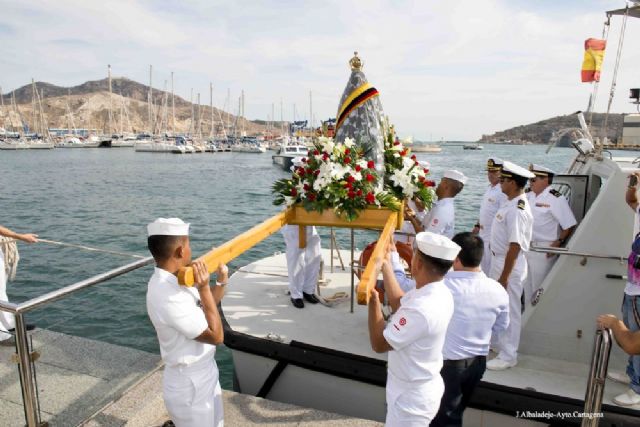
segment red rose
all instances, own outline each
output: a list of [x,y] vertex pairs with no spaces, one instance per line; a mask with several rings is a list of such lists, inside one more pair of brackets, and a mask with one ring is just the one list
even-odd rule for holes
[[314,201],[316,199],[316,195],[315,194],[310,192],[311,193],[308,193],[307,197],[309,201]]
[[426,180],[425,183],[426,186],[431,187],[435,187],[436,185],[436,183],[434,181],[430,180]]
[[375,196],[372,192],[368,192],[365,198],[367,203],[370,204],[374,204],[376,199],[375,200]]
[[311,174],[313,173],[313,169],[311,168],[307,168],[306,171],[307,174]]
[[348,191],[348,193],[347,194],[350,199],[354,199],[356,195],[356,193],[352,191]]
[[429,169],[424,168],[423,171],[426,175],[427,174],[429,173]]
[[306,163],[307,163],[307,158],[304,158],[304,156],[301,160],[301,162]]
[[356,180],[355,179],[353,176],[349,175],[350,176],[347,176],[346,180],[348,181],[346,182],[352,183]]
[[425,181],[426,178],[423,176],[421,176],[417,179],[421,182]]
[[343,185],[346,187],[346,188],[351,190],[353,186],[352,185],[352,184],[348,182]]
[[419,166],[419,162],[417,161],[415,161],[415,166]]
[[297,195],[297,190],[296,188],[292,188],[291,191],[291,193],[290,193],[292,197],[296,197]]
[[411,159],[415,161],[416,161],[417,164],[417,158],[415,154],[411,156]]
[[375,177],[373,175],[369,174],[366,175],[366,180],[369,182],[371,182],[375,180]]
[[329,159],[329,154],[325,152],[324,152],[322,156],[323,160],[325,161]]
[[298,175],[302,177],[303,176],[305,175],[305,171],[304,168],[301,167],[297,169],[297,171]]
[[400,144],[400,143],[397,139],[393,144],[395,146],[401,145]]
[[406,156],[407,152],[407,151],[408,150],[404,149],[399,153],[402,157]]
[[349,157],[345,157],[344,159],[344,163],[347,164],[351,163],[351,158]]
[[318,154],[319,156],[319,151],[318,150],[314,150],[313,153],[313,155],[317,156]]
[[306,193],[307,190],[308,192],[310,188],[308,184],[304,184],[303,187],[303,188]]
[[351,149],[346,148],[344,153],[347,157],[349,155],[351,151],[349,150]]
[[313,174],[316,176],[318,176],[320,174],[320,170],[318,169],[319,170],[315,170]]
[[359,172],[363,169],[358,165],[356,165],[355,170],[357,172]]
[[372,162],[371,160],[367,162],[367,168],[371,169],[375,168],[375,164],[373,160]]
[[360,197],[362,196],[362,190],[360,189],[358,189],[356,193],[357,196]]

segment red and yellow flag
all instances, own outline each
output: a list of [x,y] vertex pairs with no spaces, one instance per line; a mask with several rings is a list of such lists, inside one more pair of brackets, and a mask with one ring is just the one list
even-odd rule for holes
[[590,38],[585,41],[585,50],[581,73],[582,82],[600,82],[600,71],[602,66],[606,45],[606,40]]

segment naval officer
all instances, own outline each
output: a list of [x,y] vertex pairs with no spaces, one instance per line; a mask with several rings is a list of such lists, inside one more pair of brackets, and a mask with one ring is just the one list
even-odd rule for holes
[[484,273],[490,275],[491,259],[491,253],[489,249],[489,242],[491,234],[491,228],[494,217],[502,203],[507,200],[506,196],[502,191],[500,185],[500,173],[502,165],[502,160],[498,158],[488,158],[486,168],[489,185],[485,192],[481,201],[478,221],[474,227],[473,232],[478,234],[484,242],[484,253],[481,266]]
[[497,336],[496,346],[499,351],[498,356],[487,363],[487,368],[491,370],[503,370],[515,366],[517,362],[517,350],[519,345],[521,326],[521,298],[523,290],[523,285],[527,272],[527,266],[523,253],[529,250],[532,233],[533,217],[524,190],[528,179],[536,177],[533,173],[526,169],[508,161],[504,161],[500,177],[501,187],[508,200],[502,204],[495,216],[492,224],[490,242],[490,250],[492,254],[490,277],[501,283],[508,293],[510,302],[509,311],[510,315],[508,329]]
[[424,231],[428,231],[448,237],[449,239],[453,237],[455,226],[455,216],[454,199],[462,190],[468,178],[462,172],[455,170],[448,170],[444,172],[443,176],[435,190],[438,199],[421,222],[416,215],[409,214],[409,218],[417,232]]
[[429,232],[416,234],[411,269],[417,287],[405,294],[398,285],[386,259],[382,264],[385,292],[393,312],[389,322],[385,324],[377,291],[372,289],[369,301],[369,332],[372,349],[378,353],[389,352],[386,391],[387,412],[385,425],[389,427],[402,426],[428,426],[438,410],[444,387],[440,371],[442,367],[442,351],[448,324],[453,312],[453,297],[442,281],[461,248],[445,236]]
[[223,297],[228,273],[227,267],[223,264],[218,268],[216,286],[209,287],[209,275],[206,265],[201,261],[193,262],[194,287],[179,286],[176,274],[179,269],[191,264],[191,251],[189,239],[189,225],[177,218],[159,218],[147,226],[148,234],[148,247],[156,262],[156,266],[148,284],[146,299],[148,315],[157,333],[162,358],[165,365],[163,380],[163,399],[171,418],[177,427],[223,426],[223,404],[218,369],[214,358],[217,345],[223,342],[224,335],[217,305]]
[[[530,164],[529,169],[536,177],[530,179],[530,190],[526,193],[533,217],[532,246],[559,247],[563,245],[572,233],[577,222],[566,198],[559,192],[551,187],[555,173],[551,169],[535,164]],[[524,285],[525,303],[536,304],[542,292],[541,285],[557,258],[551,254],[530,251],[525,253],[527,262],[528,274]]]

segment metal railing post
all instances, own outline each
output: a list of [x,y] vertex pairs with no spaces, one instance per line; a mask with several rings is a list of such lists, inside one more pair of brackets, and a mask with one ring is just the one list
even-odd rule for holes
[[36,402],[36,396],[31,367],[31,355],[29,349],[27,338],[26,324],[22,312],[15,315],[16,346],[18,357],[19,373],[22,386],[22,394],[26,423],[28,427],[37,427],[40,425]]
[[612,341],[610,328],[604,330],[597,330],[595,338],[589,375],[585,396],[584,413],[585,415],[582,420],[581,427],[597,427],[600,419],[594,415],[600,413],[610,354]]

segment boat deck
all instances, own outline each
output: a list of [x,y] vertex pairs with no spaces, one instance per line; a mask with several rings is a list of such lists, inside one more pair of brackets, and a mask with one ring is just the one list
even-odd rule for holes
[[[284,254],[278,254],[250,264],[233,275],[223,305],[225,317],[233,330],[262,338],[266,337],[287,343],[294,340],[309,344],[382,360],[386,360],[386,354],[377,354],[370,349],[367,325],[367,307],[355,304],[354,313],[350,313],[350,301],[346,299],[330,307],[319,304],[305,304],[305,309],[297,309],[291,305],[288,293],[286,260]],[[520,354],[517,367],[502,372],[486,371],[482,382],[561,396],[583,401],[586,388],[589,365]],[[323,273],[329,284],[320,287],[320,295],[327,298],[338,292],[345,292],[350,295],[349,264],[349,251],[341,251],[346,268],[343,272],[334,253],[334,273],[330,272],[330,250],[323,249],[324,268]],[[603,405],[613,405],[612,398],[625,391],[627,386],[609,380],[606,384]],[[630,408],[640,417],[640,405]]]

